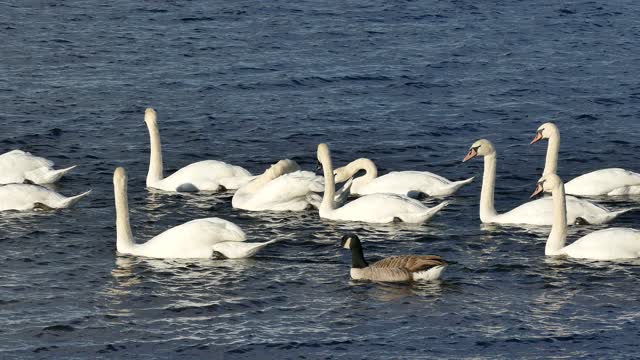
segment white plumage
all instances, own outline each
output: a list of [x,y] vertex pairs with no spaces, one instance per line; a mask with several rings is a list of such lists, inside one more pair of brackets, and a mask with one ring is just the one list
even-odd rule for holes
[[0,184],[21,183],[28,181],[37,184],[47,184],[54,183],[60,179],[65,174],[77,166],[73,166],[63,169],[53,169],[54,163],[47,159],[35,156],[27,152],[19,150],[13,150],[0,155]]

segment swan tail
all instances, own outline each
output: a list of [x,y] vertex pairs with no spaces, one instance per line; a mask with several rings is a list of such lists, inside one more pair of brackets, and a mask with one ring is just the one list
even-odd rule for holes
[[442,195],[451,195],[456,192],[463,186],[473,182],[473,181],[475,177],[472,177],[467,179],[459,181],[452,182],[448,188],[448,192]]
[[632,207],[624,209],[621,210],[608,212],[602,215],[589,217],[583,217],[577,218],[575,224],[578,225],[593,225],[604,224],[608,223],[612,221],[621,215],[631,211],[635,211],[640,210],[640,207]]
[[415,280],[428,281],[438,280],[439,279],[446,268],[446,265],[439,265],[431,268],[425,271],[421,271],[419,272],[413,273],[413,279]]
[[78,195],[66,198],[60,202],[58,208],[68,208],[73,206],[82,199],[93,191],[89,190],[85,192]]
[[27,175],[27,179],[37,184],[51,184],[56,182],[66,174],[77,167],[76,165],[70,167],[62,169],[54,170],[49,170],[44,168],[38,169],[33,171]]
[[437,213],[449,204],[449,201],[443,201],[443,202],[433,207],[422,213],[414,214],[407,214],[397,217],[404,222],[411,223],[421,223],[425,222],[429,220]]

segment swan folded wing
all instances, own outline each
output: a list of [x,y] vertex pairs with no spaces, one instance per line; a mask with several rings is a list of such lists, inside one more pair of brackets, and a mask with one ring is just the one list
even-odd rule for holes
[[49,170],[54,166],[53,162],[44,158],[31,155],[30,153],[19,150],[14,150],[0,155],[0,183],[22,183],[26,178],[26,174],[37,169]]
[[270,181],[251,195],[250,204],[258,205],[259,204],[263,205],[285,203],[294,200],[306,200],[306,195],[318,189],[318,183],[322,178],[308,171],[297,171],[295,172],[282,175]]
[[426,270],[438,266],[446,266],[447,264],[440,256],[430,255],[405,255],[403,256],[395,256],[384,258],[374,263],[369,267],[376,268],[401,268],[411,272],[417,272]]
[[213,252],[212,247],[215,243],[226,241],[245,241],[245,234],[238,226],[228,221],[217,218],[206,218],[193,220],[178,226],[171,228],[142,244],[136,245],[137,249],[134,253],[152,257],[165,258],[207,258],[211,256]]
[[39,203],[51,208],[57,208],[59,204],[63,202],[66,198],[56,192],[39,185],[25,184],[8,184],[0,186],[0,210],[21,210],[21,211],[33,209],[35,204]]
[[610,260],[640,257],[640,230],[625,228],[610,228],[593,232],[579,239],[573,243],[563,248],[563,253],[575,258],[587,258],[597,260]]
[[[510,211],[496,216],[496,222],[519,224],[546,225],[551,225],[553,218],[553,202],[551,197],[546,197],[525,203],[515,208]],[[587,200],[581,199],[571,196],[566,196],[567,216],[567,220],[569,224],[574,224],[577,218],[581,218],[590,223],[600,223],[609,220],[610,211],[603,207]]]
[[406,195],[410,192],[415,191],[423,192],[427,194],[434,191],[437,193],[440,188],[448,186],[452,183],[445,178],[435,174],[427,172],[411,171],[394,171],[376,178],[358,189],[358,193],[363,195],[377,193],[390,193]]
[[584,195],[604,195],[619,188],[623,188],[629,186],[640,185],[640,174],[620,168],[609,168],[594,171],[577,177],[566,183],[565,186],[567,194]]
[[215,190],[220,184],[218,179],[240,176],[250,176],[251,174],[243,168],[225,163],[225,162],[214,160],[204,160],[186,166],[160,181],[164,187],[169,186],[176,189],[189,184],[198,189],[203,190]]
[[410,214],[422,214],[431,210],[415,199],[411,199],[405,196],[393,194],[371,194],[359,198],[347,203],[343,206],[334,210],[331,217],[335,219],[353,221],[382,222],[392,222],[394,218]]

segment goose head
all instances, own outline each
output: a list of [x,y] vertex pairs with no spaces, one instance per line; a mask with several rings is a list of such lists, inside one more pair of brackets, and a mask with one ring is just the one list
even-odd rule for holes
[[558,130],[557,126],[553,123],[552,122],[548,122],[543,124],[536,130],[536,134],[534,138],[531,142],[530,144],[533,144],[543,139],[548,139],[552,136],[558,134]]
[[495,149],[492,143],[488,140],[484,139],[480,139],[473,143],[470,148],[468,153],[463,160],[463,163],[477,156],[485,156],[495,154]]
[[157,125],[157,114],[155,110],[150,107],[145,110],[145,115],[144,120],[147,126],[153,125]]
[[536,188],[534,192],[531,196],[532,198],[542,193],[547,192],[552,192],[559,188],[562,184],[562,181],[559,176],[553,173],[550,173],[540,178],[536,185]]
[[360,240],[358,236],[354,234],[349,234],[345,235],[341,238],[340,247],[347,249],[351,249],[362,246],[360,245]]

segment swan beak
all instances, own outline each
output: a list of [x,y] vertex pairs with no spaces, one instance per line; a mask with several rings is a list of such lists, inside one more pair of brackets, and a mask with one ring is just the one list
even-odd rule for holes
[[316,167],[315,171],[316,173],[321,172],[323,168],[321,163],[319,162],[318,161]]
[[541,184],[537,184],[536,188],[534,192],[530,197],[531,198],[533,198],[542,192],[543,192],[543,186]]
[[539,132],[541,131],[537,132],[535,137],[530,143],[530,145],[535,143],[542,139],[543,137],[541,132]]
[[470,149],[468,153],[462,161],[463,162],[465,162],[477,156],[477,150],[472,148],[473,149]]

